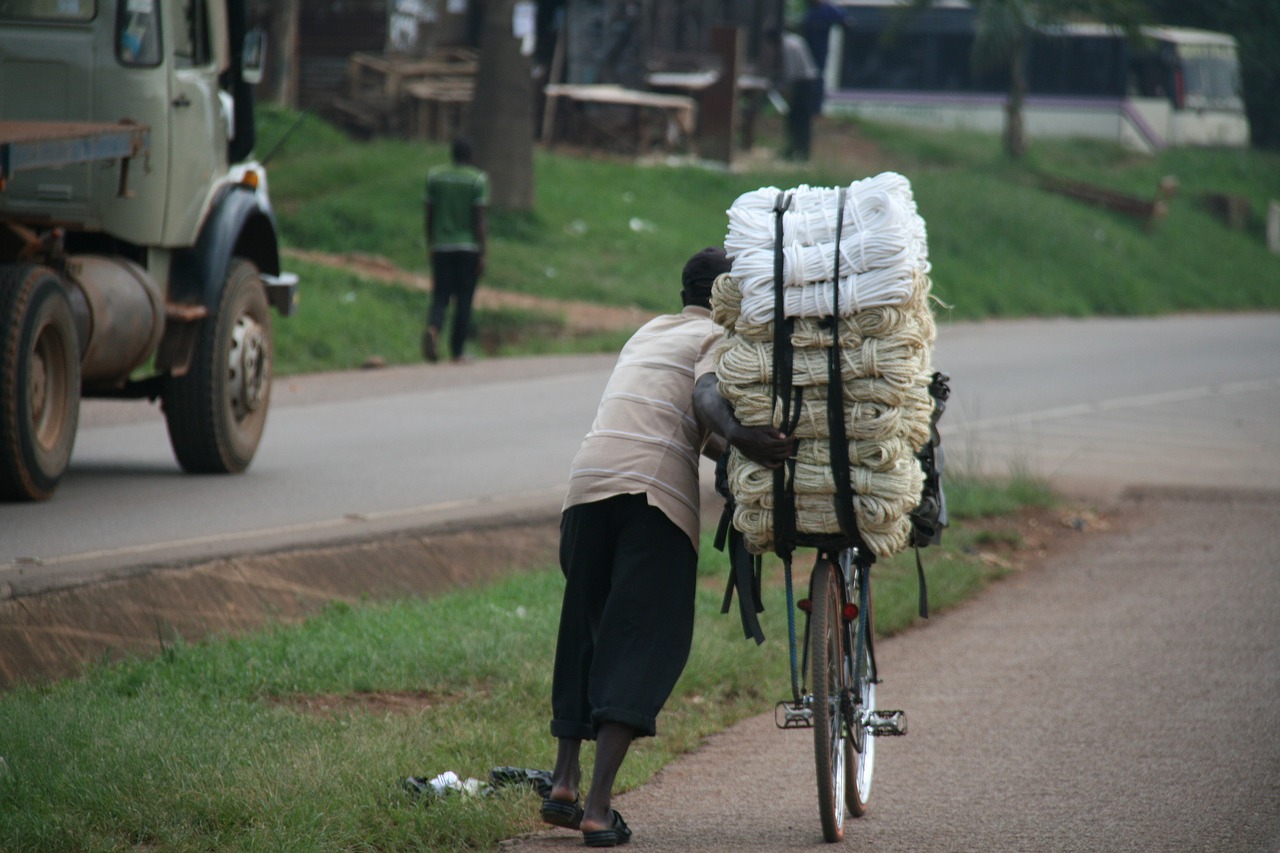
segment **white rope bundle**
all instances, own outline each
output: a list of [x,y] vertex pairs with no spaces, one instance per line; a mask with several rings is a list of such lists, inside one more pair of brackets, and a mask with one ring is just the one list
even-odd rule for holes
[[[893,239],[907,238],[922,263],[927,265],[927,240],[924,220],[919,216],[908,179],[898,173],[886,172],[852,183],[847,187],[841,230],[845,236],[861,231],[894,235]],[[818,188],[802,185],[782,194],[790,197],[790,203],[783,217],[783,244],[817,245],[834,242],[837,228],[839,190],[835,188]],[[725,241],[725,250],[731,260],[744,251],[774,244],[776,226],[774,210],[781,191],[774,187],[766,187],[741,195],[729,208],[729,231]],[[921,265],[922,271],[929,272],[928,266]]]
[[[870,307],[901,304],[909,298],[913,280],[912,269],[905,264],[896,267],[876,269],[840,278],[838,282],[838,305],[830,281],[818,281],[787,287],[784,292],[784,314],[789,317],[821,317],[852,314]],[[763,323],[773,318],[775,297],[769,279],[758,279],[754,288],[742,282],[743,295],[740,309],[742,318],[749,323]]]
[[[910,532],[909,514],[919,501],[925,478],[915,455],[928,440],[933,401],[927,390],[932,378],[931,350],[937,331],[929,303],[930,285],[924,222],[917,213],[909,182],[899,174],[887,173],[850,184],[846,191],[840,245],[835,243],[839,189],[802,186],[786,192],[791,202],[783,216],[784,311],[791,327],[791,385],[801,400],[791,433],[798,440],[795,467],[788,466],[798,534],[841,536],[827,412],[830,348],[838,336],[840,344],[840,394],[854,512],[860,536],[875,554],[885,557],[906,547]],[[739,197],[729,211],[730,231],[724,245],[734,264],[731,273],[718,277],[712,288],[712,316],[728,333],[716,356],[720,390],[744,425],[783,427],[784,414],[773,396],[775,202],[780,191],[769,186]],[[774,473],[734,451],[729,456],[729,485],[735,500],[734,524],[753,553],[774,550]],[[832,273],[838,261],[839,306],[836,310]]]

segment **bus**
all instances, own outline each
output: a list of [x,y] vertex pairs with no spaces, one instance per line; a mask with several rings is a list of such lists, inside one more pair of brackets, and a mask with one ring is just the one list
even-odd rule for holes
[[[1027,46],[1024,59],[1028,89],[1024,104],[1024,126],[1029,137],[1074,136],[1113,140],[1135,150],[1150,152],[1172,146],[1248,146],[1249,128],[1241,95],[1236,41],[1225,33],[1161,26],[1144,27],[1137,38],[1106,25],[1073,23],[1037,29]],[[827,94],[823,112],[936,127],[998,132],[1003,124],[1009,78],[1007,66],[975,71],[971,58],[976,15],[967,3],[950,0],[908,14],[893,0],[841,4],[847,26],[834,29],[824,76]]]

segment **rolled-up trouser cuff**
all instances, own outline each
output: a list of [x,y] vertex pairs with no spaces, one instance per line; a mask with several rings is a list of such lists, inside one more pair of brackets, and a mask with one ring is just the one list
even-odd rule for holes
[[550,732],[553,738],[564,738],[580,740],[594,740],[594,732],[591,726],[573,721],[553,719],[550,724]]
[[656,733],[656,718],[640,714],[620,707],[605,707],[592,711],[592,724],[597,732],[601,725],[608,722],[624,724],[632,728],[635,732],[635,737],[653,737]]

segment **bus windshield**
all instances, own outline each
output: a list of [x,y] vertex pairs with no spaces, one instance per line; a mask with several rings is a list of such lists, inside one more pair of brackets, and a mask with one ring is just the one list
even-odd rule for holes
[[1224,45],[1180,44],[1175,48],[1182,74],[1183,106],[1191,109],[1242,110],[1243,104],[1240,95],[1239,67],[1234,50]]

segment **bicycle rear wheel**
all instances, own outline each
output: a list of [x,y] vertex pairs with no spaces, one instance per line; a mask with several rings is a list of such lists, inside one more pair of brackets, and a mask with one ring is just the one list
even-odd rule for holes
[[875,685],[869,638],[872,611],[869,584],[863,574],[866,570],[855,565],[849,568],[854,573],[852,585],[858,597],[858,612],[854,628],[853,648],[849,649],[851,678],[849,684],[853,705],[850,711],[849,735],[846,741],[846,804],[853,817],[861,817],[868,813],[875,753],[875,735],[864,722],[875,707]]
[[848,675],[844,623],[844,599],[839,569],[823,556],[815,564],[812,578],[810,626],[810,656],[813,679],[812,710],[819,809],[824,839],[830,843],[843,839],[847,777],[846,763],[851,751],[846,739],[847,685]]

